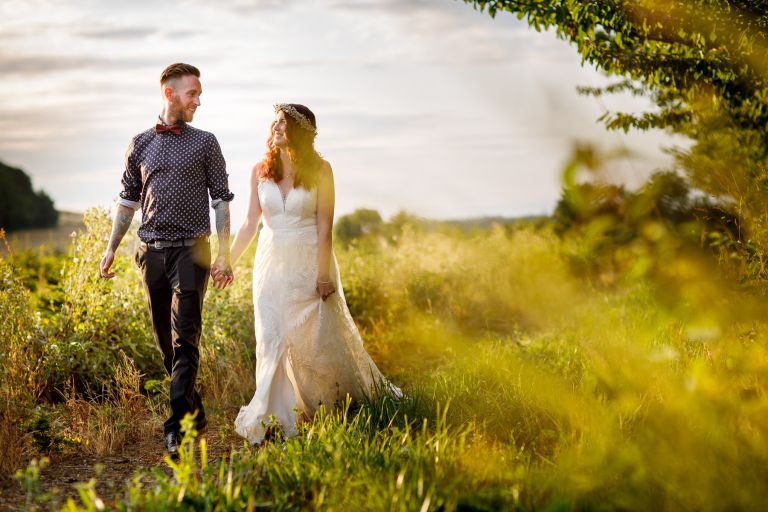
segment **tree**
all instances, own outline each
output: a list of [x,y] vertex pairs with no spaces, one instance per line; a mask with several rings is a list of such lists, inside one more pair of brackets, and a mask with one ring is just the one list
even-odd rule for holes
[[353,240],[371,234],[377,233],[380,229],[383,223],[381,216],[375,209],[356,209],[352,214],[341,216],[334,225],[334,237],[343,244],[347,244]]
[[0,162],[0,227],[10,231],[27,228],[51,227],[58,223],[58,213],[55,209],[53,202],[48,195],[43,192],[34,193],[30,178],[20,169],[8,166]]
[[768,136],[768,3],[761,0],[476,0],[463,1],[494,16],[503,11],[514,13],[538,31],[553,28],[559,38],[573,43],[584,61],[621,80],[607,87],[594,89],[582,88],[583,93],[598,95],[626,91],[651,98],[657,107],[653,111],[636,114],[616,112],[605,114],[601,119],[609,129],[639,129],[662,128],[689,137],[693,143],[689,149],[675,151],[677,164],[695,187],[716,198],[731,209],[742,219],[748,237],[764,254],[768,252]]

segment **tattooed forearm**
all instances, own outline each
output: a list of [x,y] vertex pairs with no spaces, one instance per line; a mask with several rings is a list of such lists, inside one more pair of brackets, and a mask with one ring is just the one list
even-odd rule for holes
[[111,236],[109,241],[108,248],[110,251],[115,252],[130,226],[134,215],[134,210],[124,205],[118,205],[118,207],[114,218]]
[[229,202],[223,201],[216,205],[215,210],[215,219],[219,248],[219,256],[223,256],[229,263],[230,255],[230,234],[231,230],[230,219],[230,211]]

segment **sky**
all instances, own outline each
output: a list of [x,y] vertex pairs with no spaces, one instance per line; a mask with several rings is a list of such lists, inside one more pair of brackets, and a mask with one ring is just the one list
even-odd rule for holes
[[233,225],[237,226],[247,211],[249,170],[263,156],[275,102],[304,103],[316,113],[318,124],[317,148],[332,165],[335,177],[337,217],[359,208],[374,208],[386,217],[402,210],[435,219],[548,214],[561,196],[560,173],[575,141],[591,142],[602,148],[628,148],[636,157],[617,165],[616,179],[634,187],[653,170],[669,164],[670,157],[660,149],[676,142],[663,132],[626,134],[606,131],[596,120],[606,109],[636,111],[650,107],[645,100],[622,96],[597,99],[577,94],[576,86],[599,86],[613,81],[582,62],[574,47],[557,39],[553,32],[538,33],[512,15],[503,12],[494,19],[457,0],[232,0],[208,1],[0,0],[0,161],[22,168],[32,177],[34,186],[47,192],[60,210],[85,211],[89,206],[112,206],[118,195],[125,151],[132,136],[154,125],[161,106],[158,78],[165,65],[186,61],[200,68],[203,92],[193,125],[216,134],[227,162],[233,200]]

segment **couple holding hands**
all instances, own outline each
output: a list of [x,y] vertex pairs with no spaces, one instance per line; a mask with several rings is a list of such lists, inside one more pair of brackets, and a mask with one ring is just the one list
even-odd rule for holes
[[[133,137],[126,153],[121,191],[110,239],[99,269],[103,279],[115,277],[110,270],[117,249],[139,207],[142,213],[136,262],[141,271],[155,339],[170,379],[170,415],[164,424],[164,445],[170,456],[177,457],[180,440],[180,420],[187,414],[194,414],[198,431],[204,431],[207,423],[202,400],[196,386],[204,298],[210,277],[217,288],[227,288],[234,279],[231,267],[245,251],[263,222],[254,262],[253,289],[256,362],[255,394],[249,404],[241,408],[235,422],[235,430],[252,444],[260,444],[273,428],[280,427],[288,437],[296,434],[296,421],[310,419],[321,406],[331,407],[349,396],[355,401],[372,392],[378,383],[386,381],[368,354],[347,307],[332,246],[334,187],[332,168],[313,148],[318,126],[312,110],[300,104],[277,104],[264,157],[251,171],[247,217],[230,244],[230,202],[235,198],[228,185],[225,161],[215,135],[190,126],[202,94],[199,70],[190,64],[170,64],[160,76],[163,106],[156,126]],[[211,264],[209,207],[213,207],[219,248],[217,256]],[[387,386],[398,395],[401,390],[386,382]]]

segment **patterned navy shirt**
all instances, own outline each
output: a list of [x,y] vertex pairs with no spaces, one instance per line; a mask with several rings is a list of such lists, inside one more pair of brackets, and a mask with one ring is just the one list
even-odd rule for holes
[[195,128],[187,124],[182,124],[182,133],[178,135],[168,132],[161,134],[156,133],[154,127],[133,137],[125,156],[125,169],[122,180],[123,187],[119,203],[142,211],[142,223],[138,232],[140,239],[146,242],[158,240],[177,240],[211,235],[208,194],[213,208],[222,201],[231,201],[234,196],[229,190],[225,162],[218,142],[213,134]]

